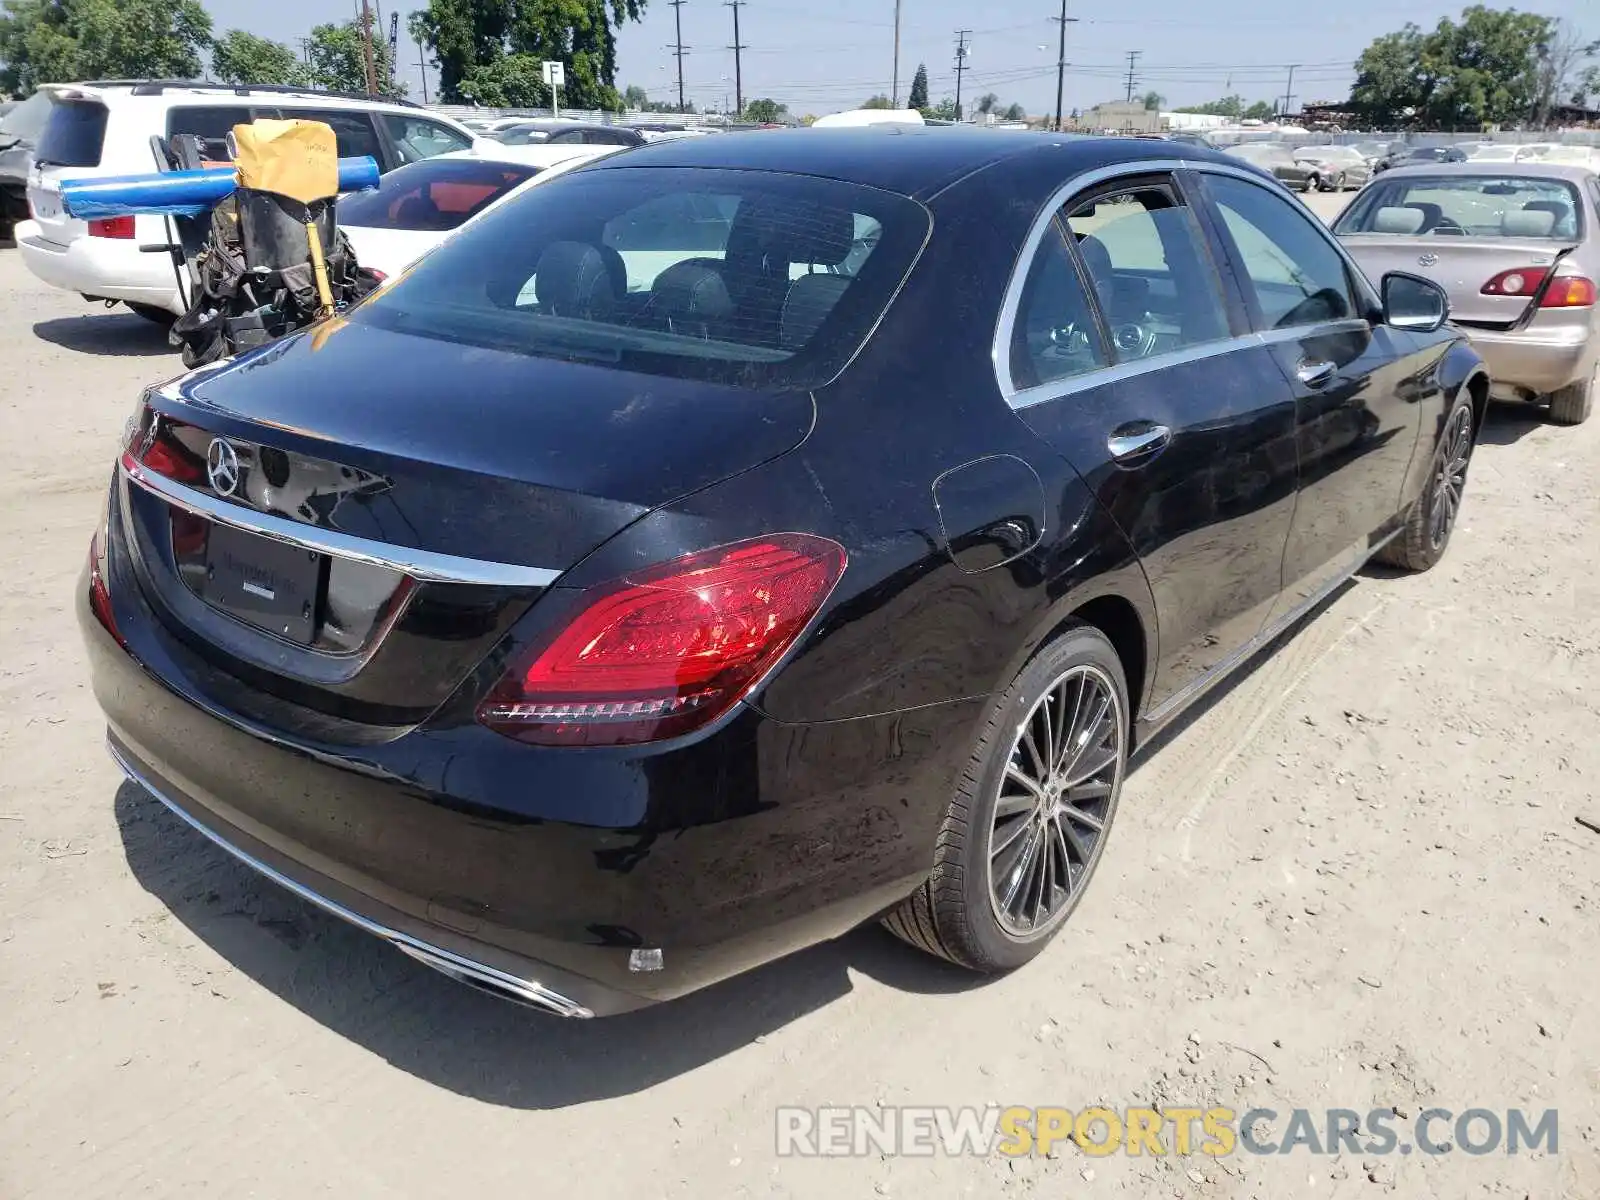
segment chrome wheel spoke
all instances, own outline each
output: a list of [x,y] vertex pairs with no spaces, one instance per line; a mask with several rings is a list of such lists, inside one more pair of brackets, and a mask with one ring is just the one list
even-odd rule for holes
[[1006,782],[1016,784],[1022,787],[1034,798],[1042,800],[1043,794],[1041,784],[1025,772],[1013,762],[1007,764],[1006,773]]
[[1006,819],[1022,816],[1031,813],[1039,807],[1041,801],[1037,791],[1030,793],[1001,795],[997,803],[995,817],[997,823]]
[[1058,818],[1077,822],[1098,834],[1104,829],[1104,824],[1101,819],[1088,811],[1073,805],[1068,805],[1059,811]]
[[996,827],[991,843],[991,862],[994,862],[1009,851],[1018,851],[1019,839],[1030,830],[1033,821],[1028,817],[1014,819],[1009,825]]
[[1041,830],[1030,822],[1030,830],[1015,864],[1007,874],[1005,890],[1001,900],[1002,910],[1013,913],[1016,900],[1025,883],[1030,881],[1043,838]]

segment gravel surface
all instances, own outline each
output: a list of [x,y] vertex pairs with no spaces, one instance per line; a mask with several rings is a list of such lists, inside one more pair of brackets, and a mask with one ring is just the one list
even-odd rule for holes
[[[150,324],[43,288],[0,248],[0,439],[11,465],[0,478],[0,1147],[0,1197],[20,1197],[807,1196],[1450,1197],[1600,1197],[1599,836],[1579,820],[1600,821],[1600,541],[1597,537],[1600,420],[1569,430],[1508,408],[1490,416],[1450,557],[1426,577],[1366,572],[1134,770],[1101,872],[1073,922],[1040,961],[981,986],[869,928],[673,1005],[609,1022],[562,1024],[469,992],[256,880],[122,781],[107,758],[69,605],[121,430],[139,385],[179,369]],[[777,1105],[1137,1105],[1155,1103],[1277,1108],[1424,1109],[1560,1109],[1557,1155],[1087,1157],[1074,1146],[1049,1157],[778,1159],[773,1111]]]

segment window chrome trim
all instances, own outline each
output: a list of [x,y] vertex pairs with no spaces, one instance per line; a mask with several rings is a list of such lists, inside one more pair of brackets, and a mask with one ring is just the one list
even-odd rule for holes
[[394,545],[302,523],[227,502],[136,466],[125,455],[119,469],[126,479],[168,503],[226,526],[263,536],[300,548],[394,570],[419,581],[460,583],[523,588],[547,588],[562,572],[558,570],[481,560]]
[[[1013,266],[991,349],[991,361],[1002,396],[1011,408],[1020,409],[1148,372],[1193,362],[1246,348],[1302,338],[1324,328],[1318,325],[1251,333],[1181,348],[1163,354],[1102,367],[1073,376],[1025,388],[1016,387],[1010,372],[1010,348],[1022,294],[1036,254],[1057,214],[1076,196],[1107,182],[1126,177],[1185,171],[1235,177],[1269,191],[1275,185],[1252,170],[1211,161],[1173,158],[1125,162],[1079,174],[1056,190],[1041,208]],[[1360,280],[1365,279],[1343,246],[1326,229],[1323,233]],[[1372,326],[1362,317],[1327,324],[1328,329],[1344,324]]]

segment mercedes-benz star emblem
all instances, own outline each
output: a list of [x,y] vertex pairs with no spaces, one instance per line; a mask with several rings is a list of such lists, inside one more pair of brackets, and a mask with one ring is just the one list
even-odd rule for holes
[[1438,262],[1438,255],[1431,253],[1425,253],[1418,258],[1418,265],[1422,267],[1430,267],[1434,265]]
[[207,453],[207,468],[210,485],[219,496],[231,496],[240,483],[240,470],[236,451],[229,442],[221,438],[214,438],[210,444]]

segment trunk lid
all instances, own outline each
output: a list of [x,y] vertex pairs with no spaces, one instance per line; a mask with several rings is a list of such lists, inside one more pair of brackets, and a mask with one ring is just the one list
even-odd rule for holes
[[1484,295],[1481,289],[1491,279],[1505,271],[1526,268],[1549,270],[1559,257],[1570,248],[1570,243],[1540,239],[1404,236],[1362,233],[1341,235],[1341,241],[1375,285],[1389,271],[1401,271],[1434,280],[1449,294],[1452,319],[1466,323],[1506,326],[1514,325],[1528,309],[1530,296]]
[[238,709],[237,680],[285,701],[368,724],[415,724],[444,701],[551,581],[649,510],[776,457],[802,442],[811,428],[814,404],[806,391],[752,391],[447,343],[336,320],[147,393],[147,416],[124,458],[121,525],[144,590],[169,631],[236,680],[227,702]]

